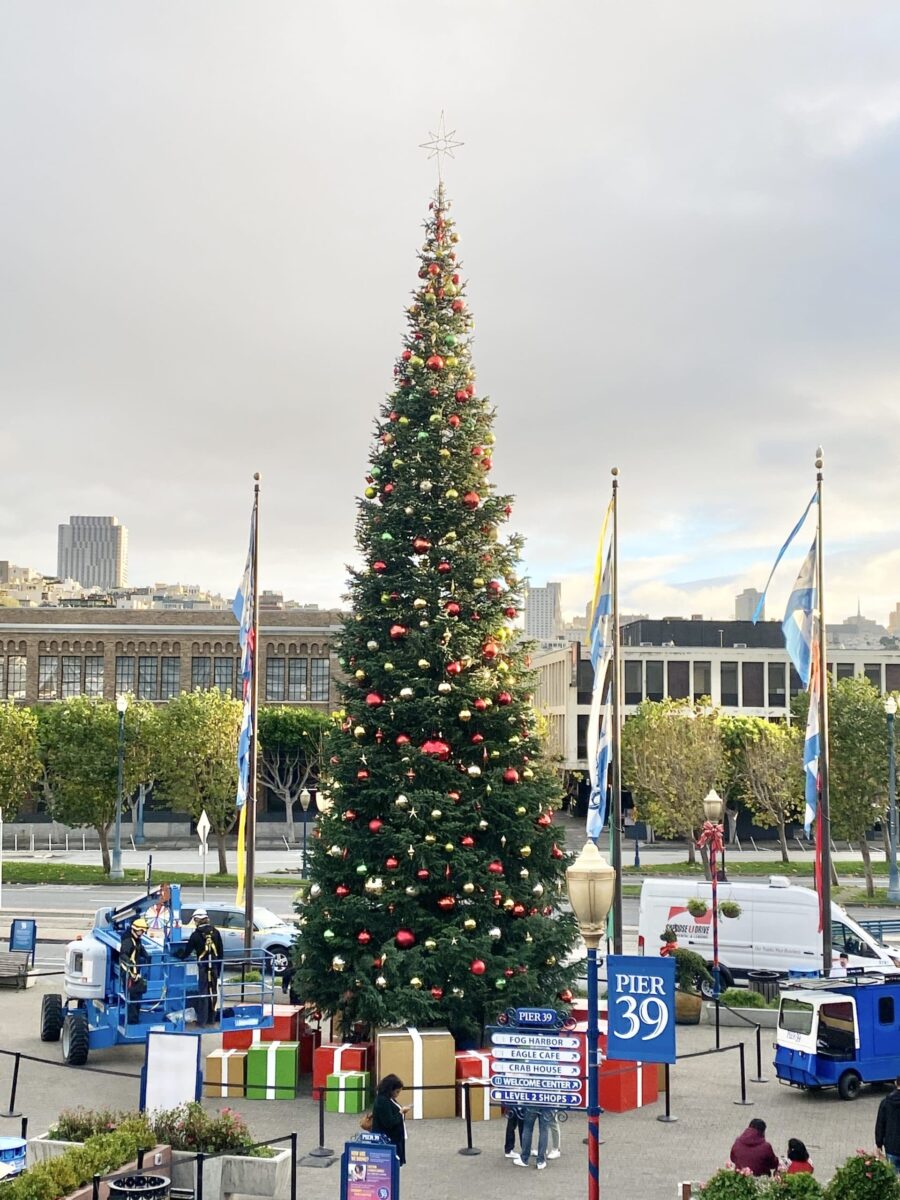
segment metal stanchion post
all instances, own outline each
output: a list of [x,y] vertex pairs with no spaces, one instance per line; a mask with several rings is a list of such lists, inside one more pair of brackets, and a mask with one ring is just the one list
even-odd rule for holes
[[203,1200],[204,1178],[204,1168],[205,1154],[201,1152],[197,1154],[195,1162],[196,1167],[195,1200]]
[[8,1108],[6,1112],[0,1114],[5,1118],[17,1117],[21,1115],[15,1108],[18,1080],[20,1065],[20,1054],[16,1052],[14,1064]]
[[297,1200],[297,1169],[298,1135],[294,1131],[290,1136],[291,1148],[291,1165],[290,1188],[290,1200]]
[[747,1099],[746,1088],[746,1075],[744,1045],[741,1041],[738,1046],[739,1052],[740,1075],[741,1099],[733,1102],[737,1105],[744,1106],[750,1106],[754,1102]]
[[466,1156],[473,1156],[481,1154],[481,1150],[473,1146],[472,1122],[471,1109],[471,1094],[470,1085],[467,1081],[462,1083],[463,1099],[463,1104],[465,1112],[467,1146],[459,1150],[459,1154]]
[[670,1078],[670,1068],[668,1062],[664,1066],[665,1090],[665,1114],[657,1117],[658,1121],[664,1123],[673,1123],[679,1119],[671,1114],[671,1108],[670,1099],[671,1095]]
[[325,1146],[324,1142],[325,1138],[325,1097],[326,1089],[322,1088],[319,1092],[319,1108],[318,1113],[319,1135],[319,1145],[311,1151],[309,1157],[316,1158],[333,1158],[335,1154],[333,1150]]
[[758,1084],[763,1084],[769,1082],[766,1078],[762,1076],[761,1047],[761,1026],[757,1024],[755,1032],[756,1036],[756,1063],[757,1075],[755,1078],[751,1078],[751,1082]]

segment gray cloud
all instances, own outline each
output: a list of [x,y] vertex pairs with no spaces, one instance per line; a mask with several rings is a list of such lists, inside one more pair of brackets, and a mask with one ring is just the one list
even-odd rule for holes
[[[131,529],[133,578],[186,578],[231,591],[242,568],[252,471],[264,471],[264,584],[327,603],[341,595],[374,412],[389,383],[433,171],[417,148],[443,107],[467,144],[447,170],[476,320],[478,381],[498,405],[497,484],[518,494],[514,524],[528,536],[526,568],[533,578],[564,577],[571,607],[582,606],[612,463],[622,470],[623,590],[677,604],[679,578],[758,582],[812,487],[812,449],[821,440],[828,453],[831,613],[862,604],[882,619],[896,594],[898,383],[897,239],[900,13],[886,0],[853,12],[832,2],[611,6],[580,0],[560,7],[533,0],[440,0],[378,4],[214,3],[121,5],[10,0],[0,50],[1,397],[0,556],[52,568],[57,522],[75,511],[115,512]],[[704,592],[711,606],[726,604],[728,583]]]

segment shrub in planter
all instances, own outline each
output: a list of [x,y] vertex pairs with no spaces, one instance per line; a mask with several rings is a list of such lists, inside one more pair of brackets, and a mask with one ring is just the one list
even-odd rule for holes
[[762,1185],[760,1193],[761,1200],[821,1200],[825,1193],[823,1187],[813,1175],[805,1173],[779,1175],[770,1180],[766,1180]]
[[135,1159],[139,1150],[149,1148],[154,1142],[140,1139],[132,1133],[117,1131],[89,1136],[82,1146],[74,1147],[58,1157],[36,1165],[5,1184],[3,1190],[4,1200],[58,1200],[90,1182],[94,1174],[104,1175],[116,1170]]
[[889,1163],[877,1157],[874,1152],[859,1151],[839,1167],[823,1193],[827,1200],[900,1200],[900,1178]]
[[250,1149],[253,1138],[243,1117],[230,1108],[223,1108],[219,1113],[210,1113],[197,1102],[191,1102],[170,1110],[159,1110],[149,1115],[126,1111],[73,1109],[62,1112],[56,1124],[50,1131],[50,1136],[57,1140],[84,1142],[93,1135],[113,1130],[130,1135],[143,1145],[167,1144],[176,1150],[208,1153],[225,1153],[258,1157],[271,1157],[273,1152],[267,1147]]
[[720,998],[723,1004],[736,1008],[766,1008],[766,1000],[761,994],[744,989],[732,987],[723,991]]
[[708,908],[706,902],[698,898],[690,898],[687,902],[687,907],[689,914],[695,918],[701,918],[707,914]]
[[731,919],[735,919],[740,917],[742,910],[740,904],[732,900],[726,900],[719,903],[718,909],[720,916]]
[[759,1192],[757,1181],[749,1172],[729,1166],[722,1169],[710,1178],[700,1191],[701,1200],[758,1200]]

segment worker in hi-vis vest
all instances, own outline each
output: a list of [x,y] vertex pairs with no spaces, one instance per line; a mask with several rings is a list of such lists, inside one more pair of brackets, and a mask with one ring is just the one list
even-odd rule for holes
[[148,930],[148,924],[145,918],[139,916],[134,919],[129,929],[122,934],[120,942],[119,961],[122,983],[122,989],[126,999],[126,1023],[130,1025],[138,1024],[140,1019],[140,1000],[147,990],[146,980],[141,971],[141,966],[149,961],[149,956],[142,943],[142,939]]
[[205,1025],[212,1024],[215,1018],[218,983],[223,961],[223,943],[219,931],[212,925],[205,909],[199,908],[194,913],[193,922],[195,927],[186,943],[174,952],[176,957],[183,960],[193,953],[198,960],[198,994],[190,998],[197,1015],[198,1024]]

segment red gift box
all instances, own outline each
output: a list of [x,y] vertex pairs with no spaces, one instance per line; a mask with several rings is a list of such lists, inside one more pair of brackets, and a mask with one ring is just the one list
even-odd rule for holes
[[469,1051],[455,1053],[456,1067],[456,1080],[490,1078],[491,1073],[490,1066],[490,1056],[488,1052]]
[[600,1077],[600,1105],[607,1111],[621,1113],[654,1103],[658,1100],[658,1080],[657,1063],[639,1063],[608,1059],[601,1064]]
[[222,1048],[228,1050],[246,1050],[252,1045],[261,1041],[261,1035],[264,1031],[257,1029],[249,1030],[229,1030],[223,1032]]
[[299,1075],[312,1074],[315,1050],[321,1045],[321,1033],[319,1029],[306,1029],[301,1032],[299,1039],[298,1070]]
[[331,1043],[319,1046],[314,1050],[312,1061],[312,1098],[318,1100],[321,1089],[327,1087],[327,1076],[342,1071],[369,1071],[373,1043]]
[[261,1030],[261,1038],[263,1042],[278,1041],[299,1042],[300,1038],[306,1027],[302,1015],[302,1007],[293,1005],[272,1005],[273,1026]]

